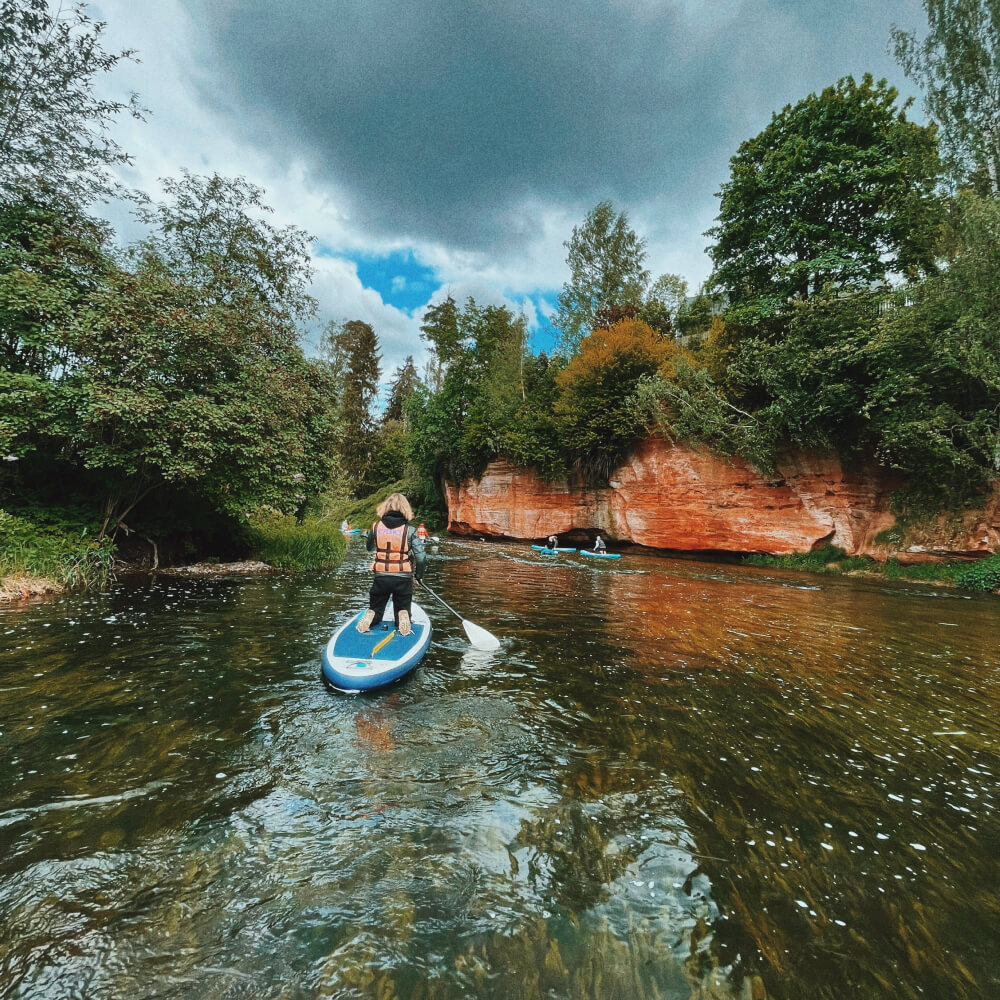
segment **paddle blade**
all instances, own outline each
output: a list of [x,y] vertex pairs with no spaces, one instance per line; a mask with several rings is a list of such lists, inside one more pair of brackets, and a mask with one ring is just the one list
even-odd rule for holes
[[500,642],[493,634],[481,627],[467,620],[463,619],[463,625],[468,638],[470,642],[475,648],[485,650],[494,650],[500,647]]

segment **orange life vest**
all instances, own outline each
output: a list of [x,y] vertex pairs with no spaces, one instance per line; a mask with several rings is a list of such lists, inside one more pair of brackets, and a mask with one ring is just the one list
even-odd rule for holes
[[390,529],[381,520],[373,524],[376,544],[376,556],[370,567],[373,572],[388,573],[412,573],[412,564],[408,541],[408,522],[395,529]]
[[428,538],[428,530],[421,523],[417,530],[417,535],[422,539]]

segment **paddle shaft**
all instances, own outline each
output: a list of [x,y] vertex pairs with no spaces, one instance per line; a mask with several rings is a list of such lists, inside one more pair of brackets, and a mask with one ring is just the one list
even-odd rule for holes
[[446,602],[422,581],[416,581],[447,609],[462,621],[463,627],[470,642],[476,648],[484,650],[493,650],[500,647],[500,640],[491,633],[466,619]]
[[422,581],[416,581],[417,583],[457,617],[464,622],[464,616],[463,616],[443,600],[438,594]]

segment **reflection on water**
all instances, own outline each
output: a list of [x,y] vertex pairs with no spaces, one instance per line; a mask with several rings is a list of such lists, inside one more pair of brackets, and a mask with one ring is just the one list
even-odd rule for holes
[[0,996],[7,998],[611,998],[992,997],[1000,993],[1000,820],[997,815],[1000,601],[929,589],[631,556],[613,566],[572,557],[544,560],[523,546],[445,540],[430,557],[428,582],[467,617],[504,639],[494,654],[470,649],[457,619],[428,601],[436,638],[421,667],[402,686],[363,696],[331,695],[319,681],[319,652],[341,614],[357,606],[368,585],[360,543],[336,573],[309,578],[167,581],[0,610]]

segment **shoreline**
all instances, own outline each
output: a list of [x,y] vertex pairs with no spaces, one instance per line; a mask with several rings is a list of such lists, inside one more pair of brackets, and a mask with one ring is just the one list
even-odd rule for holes
[[[152,569],[145,565],[125,564],[118,569],[117,577],[141,576],[202,577],[241,575],[245,576],[279,574],[284,571],[269,564],[256,560],[246,560],[234,562],[200,562],[181,566]],[[0,580],[0,604],[20,603],[32,598],[59,595],[71,589],[53,579],[29,574],[17,573]]]

